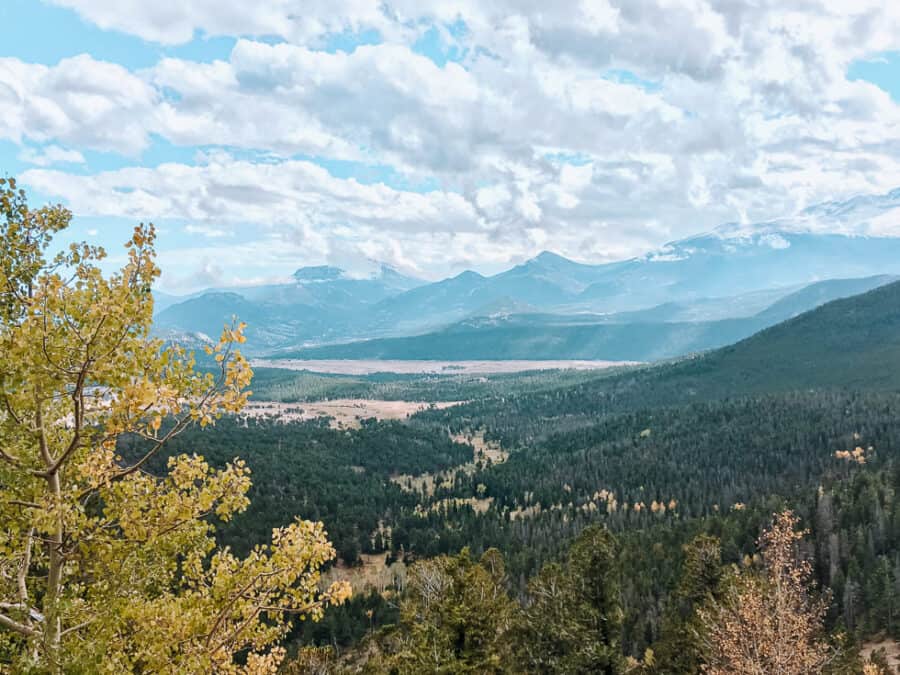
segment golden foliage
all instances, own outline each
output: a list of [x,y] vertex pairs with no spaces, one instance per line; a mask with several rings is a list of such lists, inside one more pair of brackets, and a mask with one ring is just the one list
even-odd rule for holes
[[[215,373],[196,373],[193,355],[150,337],[153,300],[150,289],[159,272],[155,262],[153,226],[138,226],[126,246],[126,264],[109,277],[101,272],[104,250],[78,243],[48,262],[45,255],[54,234],[66,227],[72,215],[60,206],[31,211],[14,181],[0,179],[0,521],[0,652],[16,669],[58,672],[275,672],[284,653],[273,647],[286,631],[286,618],[294,612],[317,619],[326,604],[343,602],[349,591],[343,584],[320,593],[319,568],[335,554],[320,523],[297,521],[273,532],[271,545],[256,547],[245,560],[214,547],[212,518],[226,521],[246,508],[251,471],[240,459],[217,471],[196,455],[172,456],[162,477],[145,471],[149,459],[191,423],[207,426],[224,414],[239,412],[246,402],[252,370],[235,346],[243,342],[243,323],[225,327],[218,343],[207,348],[217,365]],[[124,433],[141,440],[143,454],[128,461],[117,454],[117,441]],[[241,666],[231,656],[240,650],[248,655]]]
[[797,557],[796,545],[806,534],[795,529],[799,519],[791,512],[786,511],[775,516],[773,524],[758,541],[763,554],[763,571],[746,568],[735,578],[723,602],[713,602],[699,610],[707,651],[707,662],[703,671],[716,675],[760,674],[801,675],[820,672],[833,657],[832,648],[821,638],[826,602],[810,595],[811,564]]

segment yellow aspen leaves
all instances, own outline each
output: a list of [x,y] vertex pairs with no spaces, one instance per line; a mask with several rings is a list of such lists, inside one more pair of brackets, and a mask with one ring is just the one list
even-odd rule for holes
[[[256,547],[244,560],[216,547],[213,526],[247,509],[251,469],[239,459],[217,470],[198,455],[173,456],[159,477],[145,471],[145,463],[190,424],[208,426],[223,415],[239,412],[246,403],[253,371],[238,349],[247,326],[236,321],[224,328],[218,342],[204,348],[217,364],[212,372],[196,372],[193,354],[150,336],[154,300],[149,290],[158,276],[154,248],[156,233],[152,225],[136,227],[127,245],[124,267],[106,276],[98,264],[107,255],[101,248],[79,243],[52,257],[53,235],[68,226],[72,214],[58,205],[32,210],[13,179],[0,179],[0,523],[0,661],[16,672],[84,672],[275,673],[285,656],[278,642],[286,635],[291,615],[317,619],[328,605],[343,603],[351,593],[344,583],[321,590],[319,570],[336,555],[321,523],[298,520],[273,530],[271,544]],[[118,452],[118,439],[126,434],[136,441],[137,454]]]

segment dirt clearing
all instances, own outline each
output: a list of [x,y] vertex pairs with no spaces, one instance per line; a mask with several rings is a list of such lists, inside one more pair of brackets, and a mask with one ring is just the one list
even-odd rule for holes
[[865,642],[861,651],[862,658],[866,660],[876,651],[883,649],[887,658],[888,664],[896,671],[900,666],[900,644],[894,640],[886,639],[887,640]]
[[358,427],[360,420],[371,418],[382,420],[402,420],[430,407],[444,408],[459,404],[459,402],[443,402],[435,403],[407,401],[356,399],[338,399],[329,401],[294,403],[284,403],[260,401],[250,401],[241,414],[247,417],[273,417],[284,422],[308,420],[320,417],[333,417],[332,425],[336,428]]

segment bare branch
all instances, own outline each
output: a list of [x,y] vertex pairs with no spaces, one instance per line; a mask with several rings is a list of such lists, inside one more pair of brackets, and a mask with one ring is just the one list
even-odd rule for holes
[[40,392],[36,389],[34,393],[35,405],[35,416],[36,432],[38,435],[39,446],[42,458],[47,468],[53,464],[52,457],[49,450],[43,418],[42,403],[40,399]]
[[3,399],[5,408],[7,412],[16,424],[21,426],[22,422],[21,418],[17,415],[13,408],[8,396],[3,395]]
[[29,531],[26,542],[24,554],[17,577],[17,581],[19,597],[20,602],[24,605],[28,603],[27,574],[31,564],[31,558],[35,528],[32,526]]
[[21,462],[15,457],[7,453],[0,447],[0,459],[1,459],[15,466],[21,466]]
[[21,506],[27,508],[33,508],[40,509],[44,508],[40,504],[33,502],[15,499],[4,500],[6,504]]
[[88,355],[79,372],[75,387],[72,393],[72,398],[74,406],[74,427],[73,436],[69,444],[63,453],[52,464],[46,471],[47,476],[58,471],[60,467],[78,447],[80,443],[84,419],[84,385],[86,376],[89,369],[93,362],[93,358]]
[[94,622],[97,619],[92,618],[66,629],[61,632],[60,637],[64,637],[69,634],[77,631],[82,629]]
[[4,627],[8,629],[30,638],[40,635],[40,632],[3,614],[0,614],[0,627]]

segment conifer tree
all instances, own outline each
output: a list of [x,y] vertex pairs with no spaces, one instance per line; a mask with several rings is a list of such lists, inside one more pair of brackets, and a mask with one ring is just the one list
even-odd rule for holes
[[662,628],[663,639],[654,648],[657,666],[654,672],[667,675],[676,675],[699,672],[702,664],[703,650],[697,611],[702,605],[719,600],[723,591],[724,570],[722,566],[720,542],[717,538],[703,534],[694,538],[685,548],[685,557],[678,586],[670,597]]
[[486,550],[479,562],[473,559],[468,549],[464,549],[458,555],[441,557],[416,563],[410,568],[407,583],[407,595],[401,606],[399,647],[393,657],[388,659],[391,667],[405,673],[476,673],[481,674],[509,672],[512,655],[510,649],[509,632],[514,604],[507,595],[505,588],[505,566],[501,554],[495,549]]
[[521,616],[517,630],[517,649],[523,670],[542,673],[599,673],[610,674],[622,672],[625,666],[621,651],[622,614],[616,565],[616,542],[606,529],[593,526],[584,530],[572,545],[564,564],[552,563],[545,565],[529,585],[529,601]]

